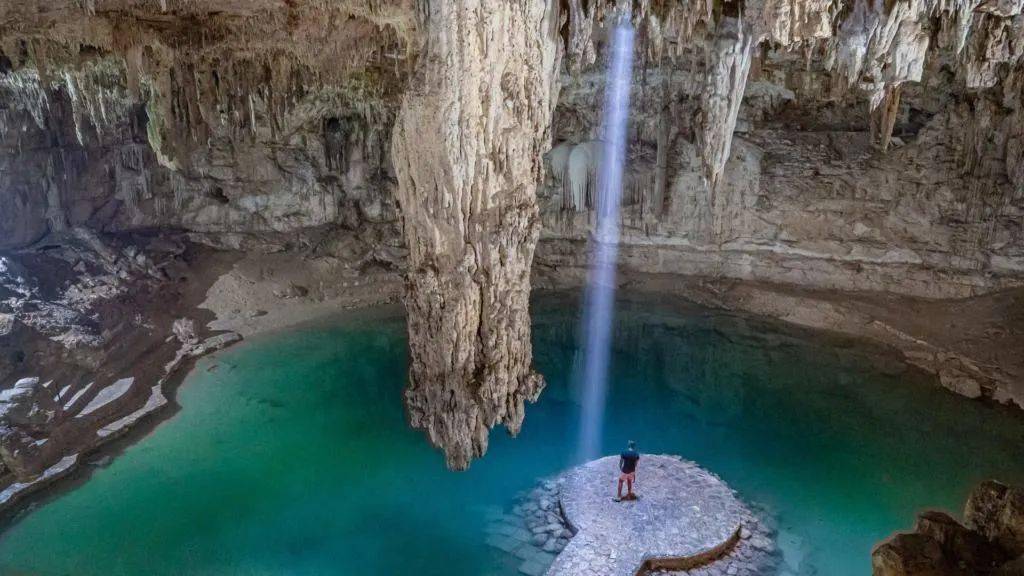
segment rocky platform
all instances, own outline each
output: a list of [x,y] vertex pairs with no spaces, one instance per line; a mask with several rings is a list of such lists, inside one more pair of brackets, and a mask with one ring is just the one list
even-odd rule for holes
[[[622,561],[623,574],[645,573],[678,576],[752,576],[756,574],[791,574],[776,548],[774,522],[768,510],[751,511],[717,477],[678,457],[644,455],[637,484],[642,500],[618,504],[611,500],[617,478],[615,457],[597,460],[552,478],[541,480],[533,490],[523,493],[510,511],[488,510],[487,543],[509,555],[504,566],[514,566],[525,576],[620,573],[606,570],[610,560]],[[652,549],[650,540],[636,542],[631,534],[621,534],[626,530],[635,530],[635,536],[661,540],[658,529],[669,533],[662,544],[671,547],[679,540],[691,540],[663,557],[642,553],[638,557],[631,550],[637,547]],[[691,537],[705,534],[710,554],[695,553],[692,557],[680,558],[680,551],[700,549]],[[731,545],[715,549],[714,533],[705,531],[713,521],[718,527],[718,536]],[[601,521],[612,525],[603,536],[599,534]],[[588,520],[580,505],[597,517]],[[723,514],[718,522],[712,518],[717,510]]]
[[744,521],[752,515],[721,480],[692,463],[672,456],[644,455],[637,485],[640,500],[617,502],[612,500],[618,475],[617,457],[607,457],[588,463],[568,473],[561,489],[560,502],[562,513],[575,535],[547,572],[548,576],[577,575],[633,575],[652,568],[688,569],[709,563],[729,553],[740,540]]

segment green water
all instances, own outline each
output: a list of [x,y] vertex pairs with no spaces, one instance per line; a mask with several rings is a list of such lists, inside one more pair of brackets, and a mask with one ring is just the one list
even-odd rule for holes
[[[466,473],[450,473],[420,434],[405,428],[401,394],[406,368],[404,327],[396,310],[366,313],[258,339],[201,362],[178,393],[182,411],[76,489],[30,513],[0,535],[0,574],[76,575],[514,575],[517,564],[483,544],[487,510],[513,503],[516,493],[566,466],[574,450],[576,406],[571,378],[578,335],[576,302],[550,295],[535,303],[535,361],[550,383],[540,402],[528,409],[526,424],[518,440],[496,431],[489,453]],[[615,452],[631,437],[644,451],[679,453],[718,473],[747,499],[765,505],[776,514],[787,559],[800,574],[868,575],[871,544],[912,523],[914,512],[928,505],[958,510],[972,482],[988,477],[1024,481],[1024,418],[954,397],[844,343],[766,323],[698,310],[679,310],[642,295],[619,303],[605,448]]]

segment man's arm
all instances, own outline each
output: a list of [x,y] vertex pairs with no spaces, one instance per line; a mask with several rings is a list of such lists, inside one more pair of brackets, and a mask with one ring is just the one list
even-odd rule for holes
[[620,472],[624,471],[625,461],[625,460],[620,454],[620,457],[619,466]]

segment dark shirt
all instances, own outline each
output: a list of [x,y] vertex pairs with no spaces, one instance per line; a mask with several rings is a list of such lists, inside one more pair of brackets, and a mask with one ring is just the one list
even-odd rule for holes
[[620,470],[625,474],[629,474],[635,472],[640,455],[636,450],[627,450],[620,455]]

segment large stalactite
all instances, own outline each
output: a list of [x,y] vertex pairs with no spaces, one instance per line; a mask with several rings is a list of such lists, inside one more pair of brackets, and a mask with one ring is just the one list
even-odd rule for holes
[[426,430],[432,443],[444,449],[449,467],[460,470],[486,451],[490,428],[501,423],[514,435],[524,419],[524,402],[537,399],[544,380],[533,370],[528,307],[531,265],[540,227],[535,192],[543,170],[542,156],[550,142],[550,125],[557,87],[555,80],[560,58],[556,40],[556,19],[545,1],[513,0],[495,3],[484,0],[433,0],[421,4],[421,16],[425,21],[425,44],[415,77],[404,99],[394,132],[393,151],[405,237],[410,250],[406,300],[411,359],[410,380],[405,399],[412,426]]
[[702,96],[701,130],[698,141],[702,151],[702,162],[712,191],[717,184],[729,157],[732,138],[744,92],[750,67],[753,49],[755,45],[751,33],[743,28],[743,20],[736,18],[724,18],[711,42],[707,75]]

